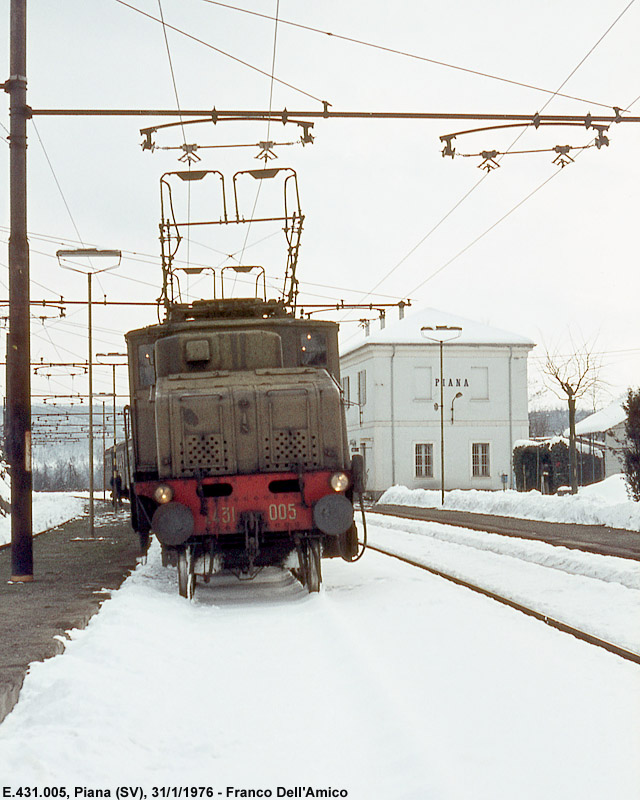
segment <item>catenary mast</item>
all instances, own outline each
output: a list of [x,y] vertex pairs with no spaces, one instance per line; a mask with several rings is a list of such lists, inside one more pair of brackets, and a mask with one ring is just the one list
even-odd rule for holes
[[26,103],[27,82],[26,77],[26,0],[10,0],[10,75],[3,88],[10,96],[10,212],[9,267],[9,330],[7,344],[7,395],[6,446],[11,476],[11,509],[12,581],[22,582],[33,581],[32,519],[31,426],[31,414],[29,302],[30,298],[29,275],[29,251],[27,237],[27,169],[26,163],[27,135],[26,127],[30,111]]

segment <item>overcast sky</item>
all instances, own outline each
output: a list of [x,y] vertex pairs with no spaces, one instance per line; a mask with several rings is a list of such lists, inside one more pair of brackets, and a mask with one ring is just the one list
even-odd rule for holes
[[[482,159],[461,156],[486,150],[542,150],[559,145],[584,146],[594,142],[595,132],[582,127],[529,130],[510,129],[457,137],[455,159],[442,157],[439,136],[474,127],[475,123],[317,120],[312,145],[277,146],[277,165],[296,168],[305,223],[300,256],[301,303],[412,301],[414,307],[430,306],[527,336],[539,344],[529,360],[533,395],[545,346],[564,354],[586,343],[602,357],[605,386],[599,405],[640,382],[639,273],[637,259],[640,126],[619,124],[608,131],[611,146],[572,152],[575,162],[560,170],[550,152],[506,155],[489,175],[478,167]],[[289,0],[238,0],[242,8],[280,19],[280,23],[201,0],[131,0],[130,5],[203,41],[205,46],[171,29],[166,31],[175,79],[175,91],[162,25],[116,0],[28,0],[28,101],[33,108],[177,108],[202,108],[318,110],[325,99],[337,111],[385,111],[594,114],[627,107],[640,95],[639,2],[451,0],[447,3],[363,0],[296,3]],[[120,118],[37,117],[29,126],[29,220],[33,298],[86,299],[86,279],[60,268],[54,254],[59,247],[96,246],[123,250],[121,267],[94,280],[94,296],[152,301],[159,295],[159,176],[181,167],[176,150],[141,151],[139,128],[167,121],[158,117]],[[244,252],[243,264],[265,264],[272,286],[279,286],[285,258],[277,227],[258,224],[216,240],[219,229],[200,230],[178,255],[186,262],[217,267],[233,263],[224,254]],[[32,359],[49,361],[86,360],[86,308],[71,305],[64,319],[33,320]],[[291,125],[241,122],[185,127],[186,142],[202,145],[298,141],[301,129]],[[123,331],[155,321],[154,310],[95,309],[95,352],[123,351]],[[257,147],[200,150],[200,167],[229,174],[259,166]],[[85,391],[86,381],[52,369],[50,378],[34,378],[33,393]],[[344,341],[357,334],[362,311],[338,314]],[[179,126],[155,135],[157,147],[176,147],[185,140]],[[280,213],[266,189],[255,204],[258,216]],[[194,195],[190,217],[204,219],[219,212]],[[0,195],[0,239],[8,239],[8,192]],[[416,59],[339,38],[346,37],[421,56]],[[0,260],[0,291],[7,297],[6,249]],[[96,391],[109,391],[112,373],[96,374]],[[7,186],[9,147],[5,147],[0,180]],[[248,186],[246,216],[251,216],[256,186]],[[188,287],[195,297],[207,284],[192,278]],[[0,39],[8,43],[8,12],[5,7]],[[530,88],[473,73],[479,72],[539,88]],[[8,129],[7,95],[0,121]],[[336,35],[294,27],[289,21]],[[275,77],[291,86],[269,80],[275,59]],[[558,89],[577,100],[552,95]]]

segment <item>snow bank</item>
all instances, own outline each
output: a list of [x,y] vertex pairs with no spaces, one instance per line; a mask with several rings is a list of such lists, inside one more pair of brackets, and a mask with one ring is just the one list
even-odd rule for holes
[[511,490],[505,491],[453,490],[445,493],[445,506],[441,506],[440,490],[409,489],[403,486],[393,486],[384,493],[378,502],[382,504],[412,506],[430,508],[441,508],[504,516],[508,516],[554,522],[603,525],[636,531],[640,531],[640,503],[629,500],[626,488],[626,481],[623,475],[615,475],[599,483],[580,488],[578,494],[565,496],[543,495],[535,490],[524,493]]
[[[82,516],[85,510],[85,501],[81,498],[72,496],[69,492],[39,492],[33,494],[32,501],[33,531],[35,535],[67,521]],[[11,539],[11,519],[9,514],[0,518],[0,545],[9,543]],[[4,487],[0,484],[0,493],[4,492]]]

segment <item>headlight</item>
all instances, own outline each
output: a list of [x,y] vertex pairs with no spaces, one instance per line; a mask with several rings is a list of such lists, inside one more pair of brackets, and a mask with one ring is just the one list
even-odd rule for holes
[[344,492],[348,488],[350,483],[349,478],[347,474],[343,472],[336,472],[331,476],[330,480],[330,484],[332,489],[337,492]]
[[170,502],[173,498],[173,492],[172,488],[166,485],[159,485],[154,491],[153,498],[160,504],[164,504]]

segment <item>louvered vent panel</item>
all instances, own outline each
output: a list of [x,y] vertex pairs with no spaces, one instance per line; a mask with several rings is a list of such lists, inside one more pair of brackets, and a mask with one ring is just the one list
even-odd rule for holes
[[320,465],[318,452],[317,439],[314,435],[310,437],[307,430],[285,430],[275,431],[272,438],[265,438],[265,455],[271,469],[275,471],[293,471],[300,467],[307,469],[318,468]]
[[184,446],[182,450],[182,457],[183,473],[192,473],[196,470],[201,470],[206,474],[228,474],[230,470],[227,442],[221,434],[197,434],[195,435],[185,435],[184,440]]

